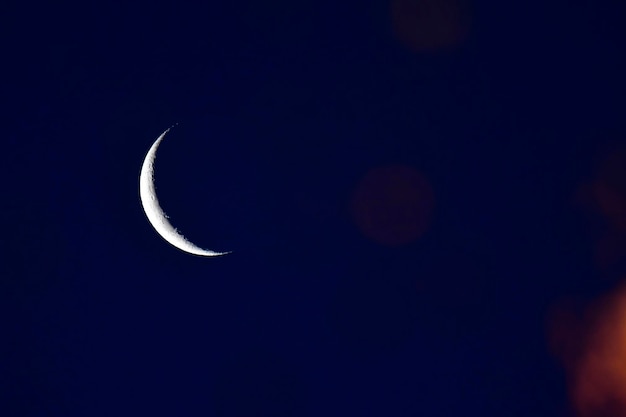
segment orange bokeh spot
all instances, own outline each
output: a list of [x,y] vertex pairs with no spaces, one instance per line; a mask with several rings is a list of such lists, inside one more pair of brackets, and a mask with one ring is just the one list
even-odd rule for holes
[[[564,323],[568,331],[554,334],[565,350],[559,349],[568,373],[568,380],[571,403],[579,417],[610,416],[626,416],[626,286],[622,286],[615,292],[595,302],[581,319],[578,326],[572,327],[569,319]],[[579,327],[575,332],[571,332],[575,327]]]
[[398,39],[417,52],[453,47],[462,42],[467,35],[469,17],[463,0],[392,0],[391,7],[391,14],[394,33]]
[[410,243],[424,234],[430,223],[434,202],[433,192],[427,180],[419,172],[408,166],[396,165],[375,168],[367,173],[355,189],[352,198],[352,215],[357,226],[365,236],[381,244],[395,246]]

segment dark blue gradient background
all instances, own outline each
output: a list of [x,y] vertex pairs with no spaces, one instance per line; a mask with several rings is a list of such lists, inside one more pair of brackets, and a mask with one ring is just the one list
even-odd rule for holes
[[[482,416],[562,416],[567,409],[565,375],[546,345],[546,316],[552,303],[565,293],[591,297],[608,289],[622,271],[601,274],[592,266],[591,243],[572,201],[579,184],[592,171],[593,155],[605,143],[624,140],[624,8],[615,1],[474,1],[470,36],[454,50],[414,53],[393,37],[387,2],[276,2],[122,3],[23,3],[3,6],[3,131],[1,173],[0,415],[38,417],[161,416],[272,417],[295,416]],[[347,203],[356,183],[369,168],[398,163],[412,165],[429,179],[437,200],[432,224],[423,238],[395,249],[365,239],[352,223]],[[179,122],[162,144],[156,166],[158,196],[174,225],[199,246],[235,252],[224,258],[207,259],[184,255],[160,239],[146,221],[137,194],[141,160],[158,134]]]

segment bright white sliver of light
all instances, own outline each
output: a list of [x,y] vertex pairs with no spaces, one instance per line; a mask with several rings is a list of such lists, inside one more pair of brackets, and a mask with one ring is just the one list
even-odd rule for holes
[[188,240],[175,228],[170,223],[167,216],[161,207],[157,198],[154,180],[154,165],[156,158],[156,152],[161,142],[170,129],[165,130],[152,145],[145,158],[141,169],[139,185],[140,193],[140,199],[145,213],[148,219],[156,231],[168,242],[179,249],[188,253],[200,256],[217,256],[226,254],[231,252],[216,252],[200,248]]

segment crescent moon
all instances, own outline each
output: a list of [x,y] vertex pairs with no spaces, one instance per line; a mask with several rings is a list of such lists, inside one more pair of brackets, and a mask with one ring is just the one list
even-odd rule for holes
[[217,252],[200,248],[188,240],[176,229],[172,226],[168,220],[169,216],[167,216],[161,207],[157,198],[154,180],[154,164],[158,147],[163,139],[170,129],[168,129],[158,137],[149,150],[143,162],[140,175],[139,184],[140,199],[145,213],[150,223],[161,237],[175,247],[185,252],[195,255],[209,257],[223,255],[231,252]]

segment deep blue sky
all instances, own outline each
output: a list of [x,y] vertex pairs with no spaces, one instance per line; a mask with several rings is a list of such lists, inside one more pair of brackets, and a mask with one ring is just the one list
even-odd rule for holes
[[[592,243],[572,202],[579,184],[590,175],[603,144],[624,141],[624,8],[615,1],[476,1],[471,4],[472,25],[468,37],[455,48],[416,53],[393,37],[388,1],[243,3],[23,4],[5,7],[3,29],[4,152],[2,166],[2,338],[0,350],[0,414],[8,416],[397,416],[554,416],[566,410],[565,376],[546,348],[545,319],[551,303],[565,295],[591,298],[611,286],[613,272],[599,272],[592,262]],[[346,206],[356,183],[373,166],[402,163],[414,167],[429,179],[437,202],[431,226],[422,238],[401,247],[387,247],[368,240],[356,230]],[[235,253],[217,260],[184,255],[160,239],[146,221],[138,199],[138,174],[144,154],[160,132],[177,123],[160,148],[156,172],[160,200],[175,225],[199,245]]]

